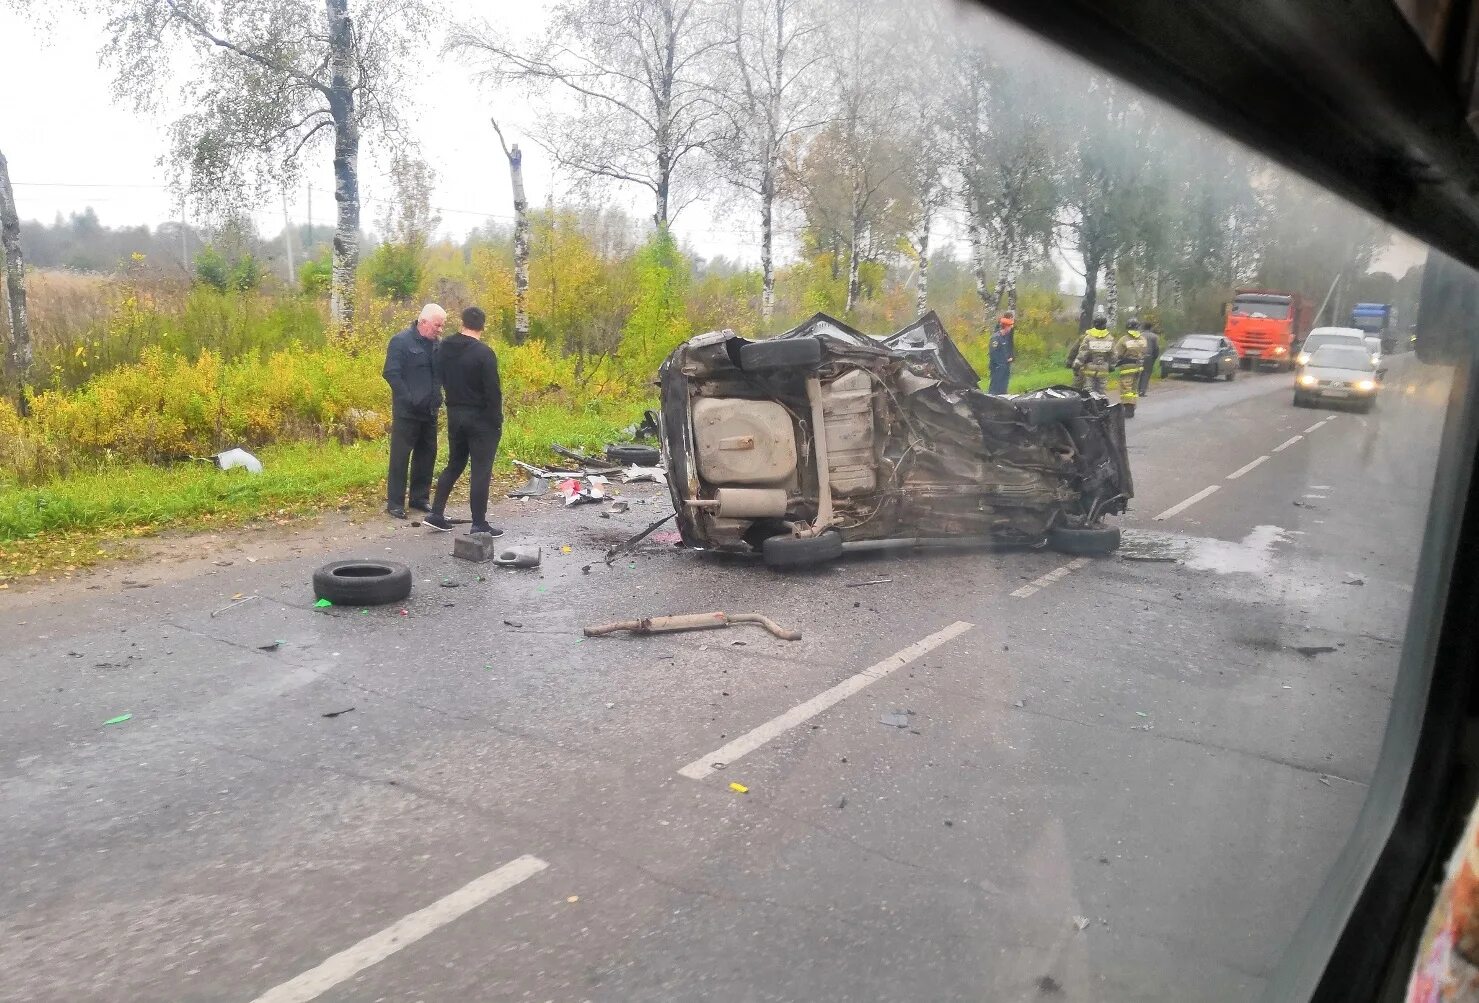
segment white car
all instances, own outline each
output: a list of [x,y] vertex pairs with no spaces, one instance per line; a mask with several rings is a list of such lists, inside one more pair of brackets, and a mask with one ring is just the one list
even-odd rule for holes
[[1305,338],[1300,347],[1295,359],[1296,366],[1302,367],[1308,364],[1313,353],[1319,348],[1327,344],[1348,345],[1366,350],[1366,333],[1357,328],[1343,327],[1322,327],[1313,329]]
[[1380,337],[1374,336],[1367,336],[1364,340],[1367,346],[1371,356],[1371,361],[1374,368],[1380,367],[1382,357]]

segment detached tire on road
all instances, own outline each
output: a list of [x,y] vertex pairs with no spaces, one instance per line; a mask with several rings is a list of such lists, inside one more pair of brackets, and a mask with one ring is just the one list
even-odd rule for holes
[[762,545],[762,555],[766,564],[773,568],[788,568],[812,566],[827,563],[840,558],[843,553],[841,534],[830,530],[817,537],[809,538],[800,538],[784,535],[779,535],[766,538]]
[[1119,548],[1121,541],[1121,532],[1118,527],[1104,526],[1081,528],[1059,526],[1050,530],[1047,543],[1050,548],[1061,553],[1084,556],[1102,556],[1111,554]]
[[315,595],[336,605],[353,606],[383,605],[404,600],[412,591],[412,577],[410,569],[405,565],[393,562],[369,560],[349,560],[332,562],[321,567],[312,575]]
[[741,345],[739,351],[739,365],[742,370],[753,372],[794,368],[809,369],[819,364],[822,358],[822,345],[820,339],[813,337],[800,337],[783,339],[753,342]]
[[640,466],[657,466],[660,461],[660,452],[658,448],[651,446],[636,444],[613,444],[606,447],[605,452],[606,457],[610,462],[625,465],[632,464]]

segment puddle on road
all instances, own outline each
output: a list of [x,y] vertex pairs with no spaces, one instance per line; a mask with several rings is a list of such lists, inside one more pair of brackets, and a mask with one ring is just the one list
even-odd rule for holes
[[1273,571],[1274,545],[1288,539],[1287,531],[1277,526],[1260,525],[1238,542],[1136,530],[1124,530],[1119,555],[1123,560],[1149,562],[1178,562],[1193,570],[1210,571],[1219,574],[1242,574],[1265,575]]

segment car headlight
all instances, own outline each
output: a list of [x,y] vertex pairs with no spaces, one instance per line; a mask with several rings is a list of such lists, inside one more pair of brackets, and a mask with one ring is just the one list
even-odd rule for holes
[[1357,387],[1359,390],[1368,391],[1374,390],[1376,385],[1373,380],[1368,379],[1357,382]]
[[1374,366],[1379,365],[1380,359],[1380,355],[1371,355],[1371,364]]
[[1310,354],[1301,351],[1296,357],[1297,364],[1301,366],[1307,365],[1310,359]]
[[1299,377],[1298,382],[1303,386],[1315,386],[1318,382],[1315,376],[1305,374]]

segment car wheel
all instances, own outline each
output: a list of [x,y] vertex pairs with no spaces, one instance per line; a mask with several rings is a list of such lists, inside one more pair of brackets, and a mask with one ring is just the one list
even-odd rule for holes
[[403,600],[412,592],[412,573],[406,565],[393,562],[370,560],[347,560],[332,562],[321,567],[313,575],[313,586],[316,597],[336,605],[353,606],[383,605]]
[[1047,542],[1049,547],[1061,553],[1088,556],[1100,556],[1110,554],[1119,548],[1121,541],[1121,530],[1114,526],[1075,527],[1058,526],[1050,529]]
[[795,368],[811,368],[820,363],[822,356],[821,340],[812,336],[752,342],[741,345],[739,351],[739,364],[741,369],[748,372]]
[[1293,395],[1293,406],[1300,408],[1308,407],[1309,406],[1303,394],[1297,391]]
[[656,447],[637,444],[614,444],[606,446],[605,453],[606,457],[610,462],[625,465],[630,464],[649,467],[658,465],[660,461],[660,452]]
[[779,535],[766,538],[762,544],[762,556],[767,565],[774,568],[782,568],[812,566],[836,560],[843,552],[841,535],[835,531],[829,530],[816,537],[800,538],[787,535]]
[[1237,369],[1235,367],[1230,369],[1225,375],[1226,382],[1233,382],[1237,375]]

